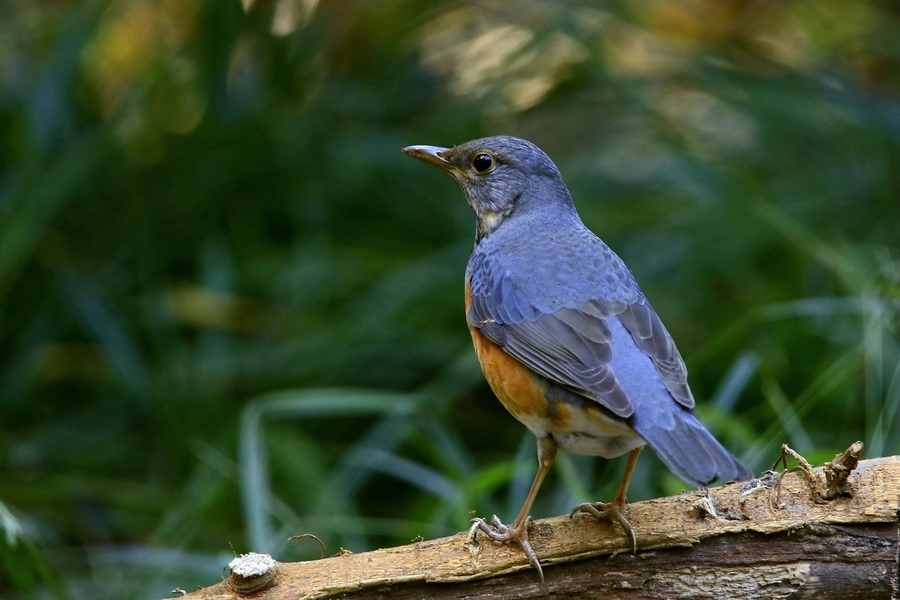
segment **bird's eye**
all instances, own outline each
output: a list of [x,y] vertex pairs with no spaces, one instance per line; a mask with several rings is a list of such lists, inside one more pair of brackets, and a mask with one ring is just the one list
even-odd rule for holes
[[492,168],[494,164],[494,160],[492,156],[484,151],[476,154],[472,160],[472,166],[477,173],[484,174]]

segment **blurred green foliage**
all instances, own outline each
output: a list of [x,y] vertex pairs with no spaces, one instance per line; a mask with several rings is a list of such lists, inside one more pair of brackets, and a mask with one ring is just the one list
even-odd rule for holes
[[[533,438],[497,404],[478,370],[463,319],[462,274],[475,231],[468,208],[451,180],[398,152],[408,144],[450,145],[483,135],[510,134],[532,139],[556,160],[584,218],[630,265],[688,361],[702,419],[759,473],[773,463],[783,441],[818,462],[862,438],[869,456],[900,452],[900,254],[900,9],[880,0],[537,2],[458,2],[269,0],[112,0],[30,2],[17,0],[0,5],[0,494],[24,554],[1,545],[0,595],[65,593],[72,598],[153,598],[215,582],[231,551],[270,550],[281,560],[316,558],[320,549],[309,539],[288,543],[286,537],[310,531],[326,540],[329,553],[403,543],[466,529],[470,511],[513,517],[535,469]],[[562,514],[578,501],[613,497],[622,462],[563,456],[542,491],[533,515]],[[641,459],[629,497],[638,500],[684,489],[649,452]]]

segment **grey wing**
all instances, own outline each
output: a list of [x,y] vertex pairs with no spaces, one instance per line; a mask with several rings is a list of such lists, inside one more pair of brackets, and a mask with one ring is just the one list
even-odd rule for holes
[[653,362],[665,386],[677,402],[686,408],[693,409],[695,402],[687,381],[687,368],[672,338],[649,303],[644,302],[628,304],[616,316],[632,336],[636,344]]
[[635,344],[653,361],[660,378],[675,400],[686,408],[692,408],[695,402],[687,385],[686,367],[671,337],[650,305],[642,298],[631,304],[613,300],[591,300],[577,308],[563,308],[549,314],[539,314],[508,286],[503,294],[473,295],[468,318],[488,338],[531,369],[553,381],[570,388],[596,401],[620,417],[627,418],[635,411],[632,401],[623,389],[610,364],[616,344],[623,342],[613,339],[608,319],[618,319],[631,335]]
[[[694,401],[686,382],[686,368],[671,338],[647,301],[630,304],[592,300],[576,310],[565,308],[551,314],[540,315],[533,321],[506,323],[489,315],[503,313],[487,297],[473,297],[468,317],[488,338],[534,371],[595,401],[629,422],[673,472],[686,481],[698,486],[708,485],[718,477],[727,480],[747,480],[753,473],[731,455],[703,426],[691,412]],[[649,357],[654,367],[640,365],[640,355]]]

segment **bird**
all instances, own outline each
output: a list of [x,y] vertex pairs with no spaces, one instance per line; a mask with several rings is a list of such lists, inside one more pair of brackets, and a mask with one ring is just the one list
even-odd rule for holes
[[559,170],[547,154],[531,142],[509,135],[475,139],[449,148],[416,144],[401,151],[440,169],[457,180],[474,214],[476,227],[474,247],[465,272],[465,306],[467,323],[484,377],[505,408],[537,437],[538,470],[520,511],[510,526],[494,515],[491,524],[480,518],[472,519],[471,540],[481,531],[494,541],[518,544],[543,581],[543,570],[528,537],[531,507],[559,449],[574,454],[612,458],[628,453],[627,467],[614,500],[576,505],[571,514],[586,513],[620,524],[637,552],[637,535],[624,513],[628,485],[640,451],[648,444],[671,471],[693,486],[704,487],[716,480],[739,481],[751,479],[754,474],[717,441],[694,415],[695,401],[688,384],[686,366],[673,340],[622,259],[583,223]]

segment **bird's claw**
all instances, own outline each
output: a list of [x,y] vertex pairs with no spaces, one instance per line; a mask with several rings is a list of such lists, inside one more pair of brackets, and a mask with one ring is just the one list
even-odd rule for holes
[[624,503],[614,501],[609,503],[599,502],[581,504],[575,507],[570,514],[570,517],[579,512],[587,513],[592,515],[601,520],[606,520],[613,521],[619,524],[622,528],[631,538],[633,549],[633,554],[637,554],[637,540],[635,531],[633,527],[623,514]]
[[495,542],[506,543],[516,543],[522,548],[531,566],[538,572],[541,582],[544,580],[543,572],[538,558],[530,543],[528,535],[528,529],[532,522],[531,516],[527,517],[522,524],[509,526],[502,523],[495,514],[492,518],[493,525],[489,525],[483,518],[474,518],[467,537],[467,546],[472,554],[475,555],[480,551],[476,538],[478,531],[482,532]]

